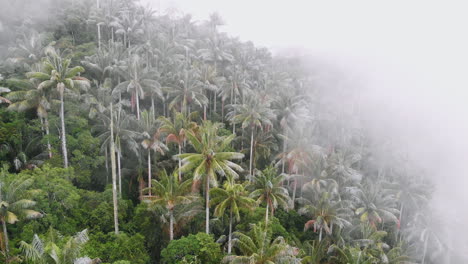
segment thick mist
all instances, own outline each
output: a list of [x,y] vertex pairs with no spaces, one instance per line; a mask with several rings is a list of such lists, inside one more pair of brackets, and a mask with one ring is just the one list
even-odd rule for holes
[[[194,20],[205,20],[211,12],[218,12],[227,24],[219,29],[244,41],[249,40],[272,49],[277,56],[300,55],[310,68],[311,75],[317,82],[333,91],[341,91],[333,103],[337,111],[351,110],[362,122],[368,134],[377,139],[390,139],[397,152],[406,154],[412,165],[422,169],[435,186],[431,204],[432,215],[438,224],[432,228],[440,231],[444,243],[450,249],[445,260],[447,264],[468,259],[468,226],[467,194],[468,180],[468,77],[468,20],[465,3],[441,1],[393,1],[389,2],[363,1],[342,2],[334,1],[254,1],[240,0],[236,1],[142,0],[142,4],[147,4],[161,12],[193,14]],[[20,23],[28,17],[47,20],[52,18],[44,15],[49,1],[18,1],[0,0],[0,59],[4,47],[16,37],[9,27],[10,23]]]
[[[349,103],[350,97],[361,108],[357,113],[366,125],[367,130],[374,138],[391,139],[399,152],[406,153],[412,165],[424,169],[426,177],[434,183],[435,189],[431,203],[433,207],[433,216],[442,222],[433,227],[443,235],[442,241],[452,250],[445,259],[445,263],[457,263],[456,258],[465,258],[468,251],[467,228],[462,226],[468,221],[468,212],[464,209],[468,199],[467,188],[468,154],[468,112],[466,104],[468,98],[466,73],[468,69],[468,38],[465,33],[468,28],[468,19],[464,13],[466,3],[447,1],[393,1],[389,2],[361,1],[346,2],[300,1],[279,2],[263,1],[237,1],[233,4],[222,1],[168,1],[144,1],[160,9],[194,14],[194,18],[201,20],[216,10],[228,24],[221,29],[244,40],[250,40],[273,49],[278,55],[301,55],[315,70],[317,65],[327,65],[344,73],[333,75],[341,80],[327,83],[331,77],[314,73],[325,85],[334,86],[338,83],[353,96],[336,97]],[[344,102],[337,101],[335,105],[345,108]],[[260,19],[257,10],[264,10]]]

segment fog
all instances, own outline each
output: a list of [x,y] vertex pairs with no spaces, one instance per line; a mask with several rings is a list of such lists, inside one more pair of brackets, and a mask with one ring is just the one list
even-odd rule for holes
[[[185,13],[192,14],[195,21],[205,21],[211,13],[218,12],[225,22],[219,29],[244,41],[250,41],[270,49],[277,55],[299,55],[312,65],[317,62],[339,70],[347,77],[343,81],[344,89],[348,88],[356,92],[362,120],[366,121],[369,131],[377,138],[392,138],[403,152],[407,153],[416,166],[423,167],[436,187],[432,203],[434,207],[433,214],[442,218],[446,227],[457,226],[456,235],[448,229],[444,242],[455,252],[468,252],[468,213],[466,209],[468,180],[468,90],[468,17],[466,13],[466,3],[451,1],[305,1],[293,0],[288,1],[246,0],[229,1],[213,0],[141,0],[142,4],[151,6],[160,13],[178,14]],[[7,25],[0,20],[0,34]],[[0,0],[0,6],[6,6],[7,0]]]
[[467,3],[447,1],[314,1],[209,1],[183,1],[145,0],[152,6],[169,13],[191,13],[195,20],[203,21],[213,12],[218,12],[227,24],[220,29],[230,34],[269,48],[276,54],[285,55],[292,54],[310,58],[309,63],[320,61],[339,69],[349,77],[345,84],[351,89],[359,87],[362,118],[368,121],[375,137],[392,138],[397,141],[401,151],[406,152],[417,166],[424,168],[436,187],[432,203],[435,209],[433,214],[444,219],[444,227],[460,223],[458,231],[454,234],[448,230],[449,237],[443,239],[454,252],[468,252],[467,229],[463,223],[468,222],[467,202],[468,140],[468,81],[467,77],[468,63],[468,18],[465,13]]

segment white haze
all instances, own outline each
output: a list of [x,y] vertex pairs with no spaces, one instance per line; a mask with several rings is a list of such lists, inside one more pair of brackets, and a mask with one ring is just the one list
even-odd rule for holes
[[435,208],[434,215],[441,216],[449,227],[449,236],[444,239],[451,249],[459,254],[467,254],[468,250],[468,212],[466,205],[468,201],[468,82],[468,19],[466,2],[442,1],[300,1],[237,0],[233,1],[210,0],[141,0],[144,4],[148,3],[154,8],[168,12],[191,13],[196,21],[206,20],[211,12],[218,12],[226,22],[222,30],[245,41],[250,40],[256,44],[270,48],[277,54],[298,54],[317,59],[347,72],[351,76],[350,87],[359,85],[362,98],[363,118],[370,120],[374,127],[374,136],[395,138],[399,143],[402,151],[407,152],[416,163],[427,170],[436,187],[432,203]]

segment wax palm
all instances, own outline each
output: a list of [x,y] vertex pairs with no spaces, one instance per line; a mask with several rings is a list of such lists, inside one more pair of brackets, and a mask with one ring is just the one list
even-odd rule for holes
[[148,152],[148,180],[149,196],[151,196],[151,180],[152,176],[151,163],[151,151],[159,152],[162,156],[168,150],[167,146],[161,141],[161,137],[159,131],[158,131],[160,127],[160,123],[155,120],[151,114],[145,110],[142,114],[142,118],[139,123],[141,131],[143,138],[141,144]]
[[155,80],[159,74],[157,72],[147,67],[143,67],[140,57],[137,55],[132,55],[126,62],[125,66],[119,68],[118,70],[121,76],[123,76],[126,81],[122,82],[115,87],[113,91],[113,95],[121,93],[125,91],[130,93],[131,97],[132,109],[136,106],[136,110],[137,120],[141,119],[140,118],[140,99],[145,99],[145,90],[149,91],[153,94],[154,93],[162,97],[162,93],[160,89],[161,86],[157,80]]
[[65,126],[64,99],[64,95],[66,91],[74,90],[76,88],[84,89],[85,90],[89,88],[90,84],[88,80],[79,76],[80,72],[84,72],[84,68],[80,66],[76,66],[70,69],[71,59],[62,58],[59,53],[57,53],[55,49],[49,46],[45,51],[47,57],[43,59],[43,67],[41,72],[29,72],[25,75],[29,78],[36,79],[42,81],[37,88],[40,90],[50,91],[54,87],[56,87],[60,100],[60,109],[61,131],[62,152],[64,163],[64,167],[68,168],[68,158]]
[[213,188],[210,192],[211,197],[212,195],[211,205],[216,205],[214,213],[215,217],[220,217],[224,216],[225,211],[228,210],[229,212],[229,226],[228,249],[228,254],[231,254],[232,242],[231,244],[232,235],[233,216],[238,223],[240,220],[240,212],[241,208],[247,209],[251,209],[255,206],[255,201],[247,196],[247,192],[245,188],[245,184],[237,184],[232,181],[234,180],[229,180],[224,184],[223,188]]
[[[166,138],[166,146],[170,143],[175,143],[178,145],[178,149],[179,155],[182,154],[182,147],[187,138],[186,134],[190,130],[196,126],[196,123],[192,121],[196,115],[196,112],[192,113],[188,116],[187,116],[180,112],[176,112],[174,116],[174,121],[172,121],[168,118],[164,117],[160,117],[158,120],[162,123],[159,130],[161,134],[163,134]],[[178,172],[179,176],[179,180],[182,180],[182,172],[180,169],[182,165],[181,163],[181,159],[179,156],[178,161],[179,168]]]
[[247,234],[238,232],[234,232],[234,246],[239,249],[242,255],[236,256],[235,255],[227,256],[223,259],[223,263],[256,264],[263,264],[286,263],[290,264],[301,263],[300,259],[296,258],[298,251],[297,249],[287,244],[283,237],[277,237],[273,239],[271,228],[266,228],[262,225],[253,225],[252,230]]
[[269,105],[261,103],[255,96],[251,96],[244,104],[240,105],[233,105],[232,110],[228,115],[228,119],[234,124],[242,123],[242,128],[251,128],[250,157],[249,173],[251,179],[253,172],[253,158],[254,136],[255,129],[258,128],[262,130],[265,128],[270,128],[272,125],[272,121],[275,117]]
[[194,195],[191,191],[192,183],[192,179],[189,179],[182,182],[178,181],[177,173],[173,173],[172,175],[168,175],[165,170],[160,173],[160,180],[153,180],[152,189],[153,196],[149,197],[148,201],[150,204],[150,206],[155,206],[160,207],[165,213],[163,214],[168,214],[169,222],[169,235],[171,241],[174,237],[174,213],[175,209],[181,205],[183,205],[191,203],[198,199],[198,196]]
[[319,229],[319,241],[321,241],[323,230],[330,236],[333,232],[333,227],[337,226],[341,228],[345,226],[349,226],[352,224],[346,219],[352,215],[352,211],[344,207],[343,202],[331,200],[331,195],[325,191],[318,202],[314,202],[314,198],[310,197],[309,200],[307,195],[302,198],[298,198],[298,202],[302,205],[298,212],[303,215],[307,216],[310,220],[305,223],[304,230],[307,230],[313,227],[315,233]]
[[275,215],[274,214],[274,210],[279,207],[283,207],[285,209],[289,209],[289,195],[287,189],[281,186],[284,179],[284,175],[278,175],[275,168],[270,166],[262,172],[258,171],[253,180],[252,189],[253,190],[249,196],[254,199],[256,199],[257,204],[266,203],[266,207],[265,222],[269,223],[268,222],[269,210],[271,210],[271,216]]
[[174,108],[175,105],[179,105],[180,111],[186,115],[190,113],[190,107],[193,103],[198,106],[201,107],[207,104],[208,100],[206,96],[202,93],[202,83],[199,79],[199,72],[194,69],[186,70],[188,69],[181,69],[180,74],[177,78],[176,84],[175,82],[169,91],[169,97],[172,98],[169,104],[170,109]]
[[[47,137],[49,135],[49,131],[48,112],[50,109],[51,104],[49,95],[43,90],[38,90],[38,81],[29,80],[8,79],[7,82],[11,86],[17,88],[19,90],[8,93],[6,97],[10,104],[7,109],[20,112],[23,112],[32,109],[36,109],[37,116],[40,118],[42,126],[43,132],[44,130]],[[49,157],[50,159],[52,156],[52,152],[49,138],[47,138],[47,146]]]
[[181,169],[182,172],[193,172],[194,183],[197,184],[201,182],[205,185],[206,215],[206,233],[209,233],[209,195],[210,185],[217,186],[217,176],[229,176],[234,178],[238,177],[237,171],[243,171],[242,167],[230,160],[242,159],[244,155],[236,152],[226,152],[227,148],[233,139],[234,135],[228,136],[218,136],[219,129],[223,126],[219,123],[213,123],[209,121],[205,121],[199,129],[199,134],[197,135],[192,131],[186,134],[191,144],[197,153],[187,153],[175,156],[182,158],[183,165]]
[[323,263],[323,260],[327,258],[327,251],[330,245],[330,241],[326,239],[321,240],[323,241],[312,240],[314,241],[306,241],[304,244],[303,249],[304,255],[301,262],[303,264],[319,264]]
[[40,264],[65,264],[74,263],[80,256],[84,245],[89,239],[86,229],[67,239],[63,239],[57,231],[50,229],[47,235],[47,238],[43,240],[36,234],[35,234],[31,243],[30,244],[24,241],[20,241],[20,248],[24,257],[28,262]]
[[32,185],[33,181],[31,178],[27,179],[20,177],[18,177],[11,181],[7,181],[6,176],[6,168],[2,169],[0,181],[0,219],[3,229],[3,239],[5,247],[5,253],[8,258],[9,252],[9,242],[7,230],[7,224],[15,224],[20,218],[29,219],[33,219],[42,217],[42,214],[36,211],[29,209],[35,206],[35,201],[28,199],[27,189]]
[[396,200],[394,195],[385,190],[375,187],[375,185],[367,185],[364,189],[356,188],[352,189],[353,199],[356,205],[355,214],[360,217],[361,222],[367,222],[376,229],[376,224],[386,222],[392,222],[397,224],[398,220],[399,219],[395,216],[399,214],[399,210],[395,208],[396,206]]

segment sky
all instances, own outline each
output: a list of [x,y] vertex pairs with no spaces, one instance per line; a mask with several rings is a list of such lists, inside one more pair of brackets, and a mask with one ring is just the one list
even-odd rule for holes
[[[468,190],[468,72],[468,17],[466,13],[468,1],[396,1],[338,1],[290,0],[286,1],[248,0],[227,1],[223,0],[140,0],[144,4],[149,4],[157,10],[192,14],[194,20],[203,21],[213,12],[218,12],[227,24],[219,29],[246,41],[253,41],[256,45],[268,47],[276,54],[298,54],[319,59],[348,70],[361,83],[364,96],[363,105],[376,126],[381,126],[380,132],[395,135],[403,142],[402,148],[408,151],[420,165],[430,171],[430,177],[437,187],[433,202],[439,213],[448,214],[448,218],[464,223],[468,222]],[[465,234],[459,250],[468,252],[468,228],[456,229]]]

